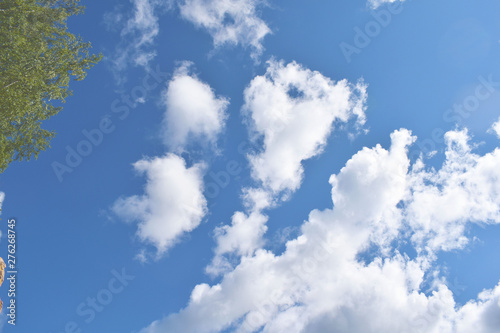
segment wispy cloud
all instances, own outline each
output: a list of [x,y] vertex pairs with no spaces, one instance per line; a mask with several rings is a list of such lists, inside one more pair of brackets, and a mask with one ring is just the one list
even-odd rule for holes
[[131,0],[132,10],[125,12],[121,6],[104,15],[104,22],[109,30],[116,30],[118,25],[121,40],[116,49],[111,59],[116,76],[119,82],[123,81],[123,71],[130,66],[140,66],[148,69],[149,64],[157,56],[156,45],[156,40],[160,30],[160,18],[163,13],[177,8],[181,17],[190,22],[196,27],[207,31],[213,39],[214,46],[218,48],[228,45],[237,45],[250,49],[251,57],[257,62],[264,49],[263,44],[264,37],[272,32],[264,21],[259,16],[259,8],[265,6],[265,1],[258,0]]
[[133,8],[130,12],[124,13],[122,7],[117,7],[114,12],[106,13],[104,17],[104,22],[110,29],[121,25],[120,34],[121,40],[117,46],[112,61],[115,74],[119,81],[124,79],[121,76],[123,71],[130,66],[141,66],[147,69],[151,60],[155,59],[156,53],[155,40],[159,33],[159,14],[170,7],[169,1],[155,0],[131,0]]
[[378,8],[379,7],[384,4],[388,3],[401,2],[406,1],[404,0],[368,0],[369,5],[374,9]]
[[259,16],[258,8],[264,6],[266,1],[260,0],[180,0],[179,5],[181,17],[191,22],[196,26],[207,30],[212,37],[215,47],[219,47],[226,44],[233,45],[240,45],[244,47],[250,47],[252,58],[257,60],[264,48],[262,44],[263,40],[271,31],[267,25]]

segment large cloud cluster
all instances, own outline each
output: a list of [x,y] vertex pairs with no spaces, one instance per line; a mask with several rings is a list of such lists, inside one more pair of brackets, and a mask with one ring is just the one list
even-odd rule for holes
[[249,213],[238,211],[233,215],[231,224],[216,229],[216,237],[217,243],[216,256],[207,271],[212,274],[219,274],[231,266],[223,255],[227,254],[247,255],[252,253],[263,244],[263,236],[267,230],[267,217],[263,211],[289,196],[300,187],[304,173],[302,162],[320,154],[326,144],[327,139],[333,130],[335,122],[344,123],[352,119],[360,126],[365,123],[366,86],[361,82],[353,85],[345,80],[336,82],[318,72],[306,68],[294,62],[287,64],[281,61],[270,60],[265,74],[254,78],[244,91],[245,102],[242,111],[250,130],[252,141],[259,147],[257,152],[248,156],[252,176],[256,182],[256,188],[244,188],[243,203],[248,207]]
[[[243,257],[235,268],[225,273],[220,283],[212,286],[201,284],[194,288],[188,306],[182,310],[150,325],[142,333],[171,332],[220,332],[226,330],[237,332],[331,332],[333,327],[338,332],[440,332],[496,332],[500,315],[500,285],[481,293],[477,298],[460,307],[455,303],[452,292],[440,278],[433,281],[434,288],[431,293],[424,293],[421,288],[431,269],[436,251],[460,247],[467,241],[461,227],[467,223],[479,222],[500,223],[500,168],[500,149],[481,156],[471,153],[467,131],[447,132],[446,160],[439,171],[427,168],[421,159],[411,166],[407,154],[407,148],[415,139],[408,130],[402,129],[391,134],[392,146],[387,150],[378,145],[372,148],[365,148],[353,156],[339,173],[331,176],[333,208],[322,211],[314,210],[301,228],[301,234],[286,244],[286,250],[280,255],[261,249]],[[410,257],[390,245],[392,241],[406,237],[416,249],[422,249],[416,256]],[[376,254],[372,260],[362,260],[360,255],[370,248]]]

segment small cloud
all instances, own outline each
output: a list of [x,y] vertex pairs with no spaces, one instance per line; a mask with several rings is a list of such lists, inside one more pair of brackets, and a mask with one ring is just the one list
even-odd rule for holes
[[5,198],[5,194],[4,192],[0,192],[0,213],[1,215],[1,210],[3,202]]
[[117,31],[117,30],[119,26],[122,22],[124,18],[124,16],[121,10],[120,6],[116,6],[113,11],[109,12],[106,12],[103,16],[103,22],[105,25],[107,30],[110,31]]
[[136,255],[134,258],[134,260],[136,260],[140,262],[142,264],[144,264],[150,261],[148,259],[148,254],[145,249],[141,249]]
[[366,86],[361,81],[354,85],[344,80],[336,82],[318,72],[310,70],[294,62],[286,64],[270,59],[265,75],[255,77],[244,91],[245,102],[243,112],[251,129],[254,141],[263,140],[262,152],[249,155],[253,178],[261,183],[263,187],[276,194],[282,192],[293,192],[299,188],[303,177],[302,162],[320,154],[324,147],[336,121],[344,123],[355,117],[359,126],[365,123]]
[[498,121],[493,124],[489,131],[490,132],[495,133],[499,139],[500,137],[500,119],[499,117]]
[[224,97],[216,96],[213,90],[208,84],[201,81],[192,71],[192,62],[183,62],[175,71],[173,77],[163,95],[163,101],[166,108],[163,121],[163,131],[162,135],[164,143],[172,150],[177,151],[182,151],[191,139],[200,143],[207,142],[215,146],[218,134],[223,130],[226,118],[226,111],[230,101]]
[[254,60],[258,62],[258,58],[262,53],[264,49],[262,44],[264,37],[272,32],[264,21],[259,17],[257,8],[266,2],[259,0],[238,0],[234,1],[218,0],[183,0],[179,2],[181,17],[192,23],[197,27],[205,29],[212,36],[215,47],[220,47],[227,44],[232,45],[240,45],[244,47],[250,47],[252,51],[251,55]]
[[398,1],[403,2],[406,0],[368,0],[368,2],[371,7],[371,8],[375,9],[384,4],[398,2]]
[[[111,208],[112,212],[127,222],[138,222],[137,235],[141,241],[154,245],[157,250],[157,256],[159,257],[179,241],[181,236],[195,229],[201,222],[207,211],[207,204],[203,192],[203,178],[205,166],[201,163],[188,167],[182,158],[172,153],[165,156],[140,160],[134,164],[134,168],[140,173],[146,175],[147,181],[144,194],[118,199]],[[136,259],[146,259],[145,253],[141,252]]]

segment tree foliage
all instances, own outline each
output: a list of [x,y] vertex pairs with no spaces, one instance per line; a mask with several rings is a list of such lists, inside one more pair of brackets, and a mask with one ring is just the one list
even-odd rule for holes
[[79,0],[1,0],[0,5],[0,173],[4,171],[10,162],[17,160],[28,160],[32,157],[37,158],[39,152],[48,148],[51,139],[56,133],[41,128],[42,121],[56,114],[63,108],[59,105],[72,93],[69,89],[70,77],[81,81],[86,75],[86,71],[100,60],[102,56],[90,55],[91,44],[67,31],[67,19],[72,15],[83,13],[84,7],[79,4]]

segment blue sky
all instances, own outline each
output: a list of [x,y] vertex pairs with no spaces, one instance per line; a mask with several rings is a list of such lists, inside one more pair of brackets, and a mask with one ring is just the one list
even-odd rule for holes
[[[7,257],[7,219],[17,220],[17,328],[7,324],[3,308],[3,332],[368,332],[497,332],[500,325],[500,152],[497,148],[500,135],[500,29],[498,1],[407,0],[388,3],[366,1],[136,0],[85,2],[86,14],[69,19],[69,30],[92,42],[93,50],[105,56],[84,81],[71,83],[74,94],[67,101],[63,111],[44,125],[58,132],[49,149],[35,161],[13,163],[0,177],[0,190],[3,194],[0,255]],[[4,305],[9,301],[5,284],[0,291]]]

